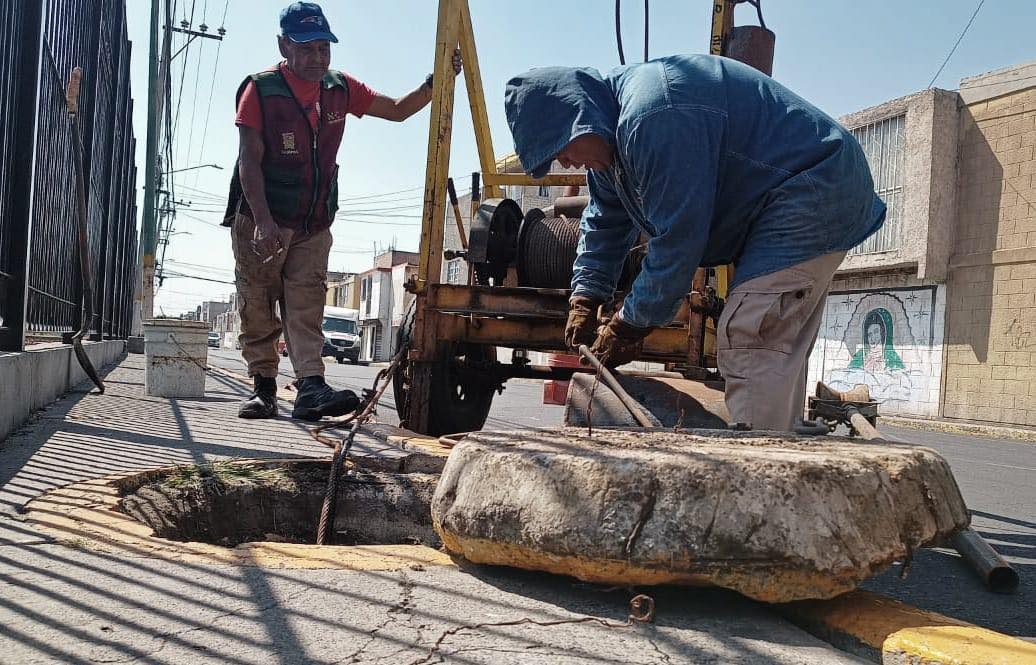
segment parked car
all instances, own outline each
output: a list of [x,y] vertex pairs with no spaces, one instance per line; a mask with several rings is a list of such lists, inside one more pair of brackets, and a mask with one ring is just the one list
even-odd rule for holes
[[341,364],[347,357],[353,365],[359,363],[359,355],[361,346],[358,331],[358,310],[353,309],[326,306],[324,310],[322,329],[324,334],[324,342],[321,355],[333,357]]
[[207,343],[208,347],[217,348],[221,348],[221,338],[220,333],[215,331],[209,331],[208,336]]

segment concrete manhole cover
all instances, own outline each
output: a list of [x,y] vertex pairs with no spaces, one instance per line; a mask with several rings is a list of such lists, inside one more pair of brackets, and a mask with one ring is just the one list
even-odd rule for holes
[[584,429],[473,433],[456,446],[447,461],[432,503],[433,520],[448,550],[476,563],[497,564],[570,575],[583,580],[615,585],[712,583],[769,602],[832,597],[848,590],[919,548],[942,539],[968,524],[968,513],[947,463],[932,450],[904,445],[866,443],[835,437],[813,439],[765,433],[653,430],[639,431],[595,430],[591,438]]
[[[325,460],[262,464],[225,461],[199,466],[179,467],[150,475],[138,483],[125,483],[118,509],[150,527],[158,538],[179,541],[196,541],[228,547],[255,541],[313,544],[327,484],[328,464]],[[431,526],[430,503],[437,479],[435,475],[419,473],[404,474],[355,469],[340,482],[334,530],[337,545],[423,545],[437,549],[442,544]]]

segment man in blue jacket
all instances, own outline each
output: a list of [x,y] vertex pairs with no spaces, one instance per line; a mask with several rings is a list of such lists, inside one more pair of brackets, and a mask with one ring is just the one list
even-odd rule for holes
[[[542,177],[556,158],[563,167],[586,166],[590,201],[583,215],[565,338],[571,347],[586,343],[610,367],[635,359],[648,332],[673,320],[698,267],[735,263],[735,278],[717,329],[718,366],[726,381],[726,402],[733,421],[750,423],[754,428],[788,430],[803,413],[806,362],[819,328],[826,292],[844,254],[882,226],[886,208],[874,192],[869,166],[857,141],[834,120],[770,78],[736,61],[710,55],[671,56],[617,69],[605,77],[592,68],[537,68],[508,81],[504,107],[524,171]],[[642,234],[648,238],[647,253],[640,273],[619,312],[598,330],[597,307],[612,298],[625,256]]]

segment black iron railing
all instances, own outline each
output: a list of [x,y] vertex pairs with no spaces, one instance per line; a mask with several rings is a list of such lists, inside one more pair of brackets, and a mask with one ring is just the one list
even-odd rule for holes
[[130,333],[137,264],[135,139],[132,128],[132,101],[129,76],[130,52],[123,0],[0,0],[0,350],[20,350],[27,334],[64,333],[78,328],[82,293],[76,231],[76,196],[70,125],[65,102],[65,90],[70,72],[77,66],[83,69],[83,85],[79,99],[87,188],[88,234],[94,297],[91,331],[95,337],[121,338]]

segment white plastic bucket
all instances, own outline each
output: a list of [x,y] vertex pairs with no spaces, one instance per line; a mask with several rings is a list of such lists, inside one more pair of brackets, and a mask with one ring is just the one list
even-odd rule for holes
[[145,393],[150,396],[165,397],[203,397],[205,388],[205,368],[207,364],[207,339],[209,324],[205,322],[170,319],[152,319],[143,322],[145,358]]

